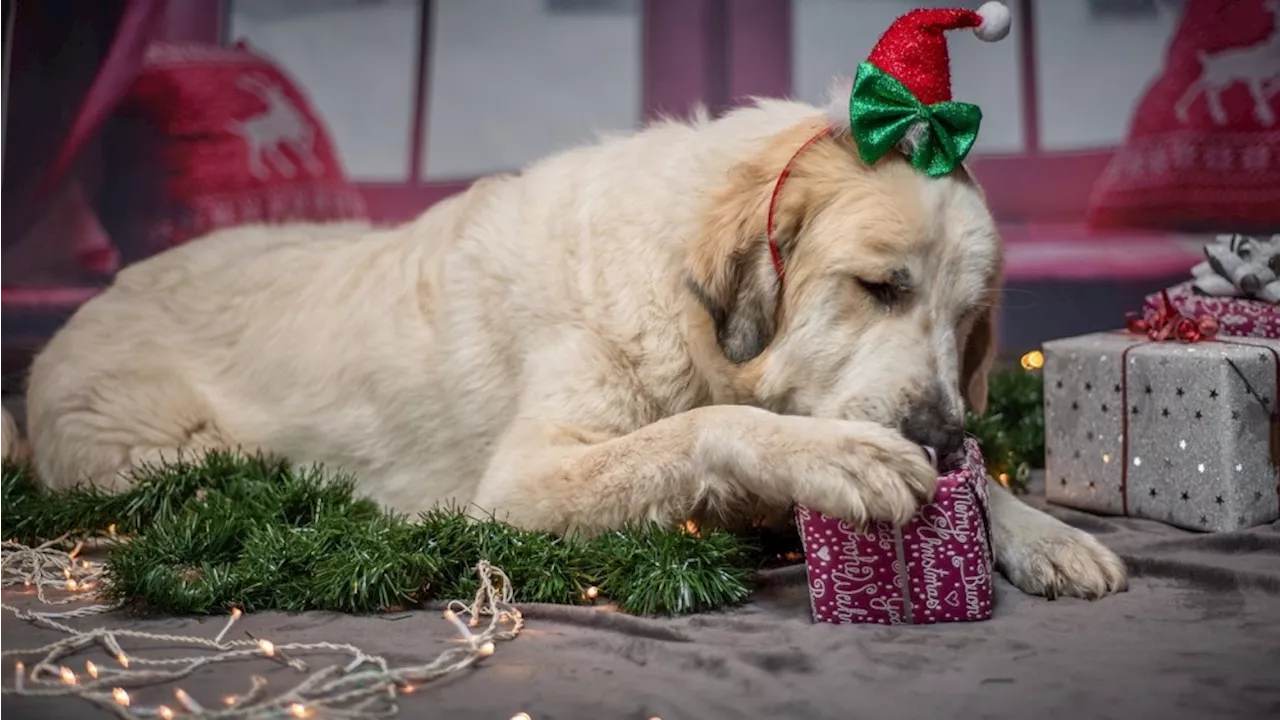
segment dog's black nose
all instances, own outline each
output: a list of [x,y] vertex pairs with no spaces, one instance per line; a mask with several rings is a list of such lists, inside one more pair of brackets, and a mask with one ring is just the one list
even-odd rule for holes
[[962,449],[965,438],[962,419],[954,415],[945,402],[943,394],[939,391],[926,393],[920,400],[911,404],[907,413],[899,425],[899,429],[906,438],[923,446],[932,447],[940,460],[945,458]]
[[938,424],[923,418],[919,420],[909,419],[901,425],[901,431],[906,438],[920,445],[933,448],[936,452],[939,459],[945,459],[963,448],[965,437],[962,426],[950,423]]

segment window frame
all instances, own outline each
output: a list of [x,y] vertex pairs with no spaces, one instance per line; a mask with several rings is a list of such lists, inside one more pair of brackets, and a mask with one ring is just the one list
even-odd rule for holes
[[[789,54],[789,31],[779,43],[767,21],[782,19],[789,25],[790,2],[783,0],[641,0],[641,58],[642,116],[637,123],[663,115],[686,115],[701,103],[718,112],[728,106],[730,98],[750,94],[779,94],[789,82],[789,57],[783,63],[777,53]],[[425,159],[430,150],[428,136],[434,0],[420,0],[414,72],[414,112],[408,145],[409,169],[404,180],[354,181],[365,199],[372,220],[383,225],[411,220],[436,202],[466,189],[478,176],[434,180],[426,177]],[[207,3],[184,3],[173,6],[175,14],[191,18],[174,21],[187,31],[178,39],[228,43],[230,0],[215,0]],[[759,43],[765,51],[757,56],[748,50]],[[741,66],[749,72],[732,73],[727,68]]]
[[[684,115],[700,104],[715,113],[753,97],[786,97],[792,93],[792,0],[642,0],[642,121],[665,115]],[[1044,151],[1040,142],[1036,32],[1036,0],[1005,0],[1017,7],[1021,102],[1025,149],[1016,153],[980,153],[971,158],[972,171],[985,188],[993,214],[1001,223],[1026,224],[1081,223],[1092,188],[1116,150]],[[412,127],[410,175],[403,181],[357,181],[376,222],[398,222],[411,219],[431,205],[466,188],[475,178],[427,180],[423,177],[429,85],[432,0],[421,0],[416,73],[416,117]],[[174,3],[168,32],[205,30],[205,37],[191,36],[181,38],[217,42],[225,40],[224,31],[229,25],[230,0],[215,0],[205,3]]]

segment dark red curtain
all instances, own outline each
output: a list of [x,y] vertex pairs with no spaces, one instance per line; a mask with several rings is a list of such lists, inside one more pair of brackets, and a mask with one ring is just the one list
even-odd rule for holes
[[5,0],[15,14],[7,92],[2,201],[4,208],[0,238],[6,248],[21,242],[46,209],[51,198],[78,169],[81,187],[77,192],[93,193],[96,162],[88,149],[138,73],[147,46],[161,27],[167,0]]

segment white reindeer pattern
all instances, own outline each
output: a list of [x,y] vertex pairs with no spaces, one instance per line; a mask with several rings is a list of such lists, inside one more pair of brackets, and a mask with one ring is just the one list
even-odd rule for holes
[[1224,49],[1215,53],[1197,52],[1202,67],[1200,75],[1187,89],[1173,108],[1179,120],[1184,123],[1189,122],[1188,109],[1200,94],[1205,97],[1214,124],[1221,126],[1229,122],[1219,94],[1236,83],[1243,83],[1251,92],[1254,117],[1264,126],[1271,127],[1276,123],[1275,113],[1270,106],[1270,98],[1280,90],[1280,0],[1267,0],[1264,5],[1274,18],[1272,30],[1266,38],[1254,45]]
[[249,147],[249,171],[259,179],[266,180],[271,173],[267,160],[284,178],[293,178],[297,173],[297,168],[283,153],[284,148],[290,148],[311,176],[320,176],[324,171],[324,166],[315,155],[313,149],[315,133],[310,121],[289,99],[280,87],[262,78],[247,75],[238,78],[237,85],[258,97],[268,106],[264,112],[239,121],[232,121],[230,129],[240,135]]

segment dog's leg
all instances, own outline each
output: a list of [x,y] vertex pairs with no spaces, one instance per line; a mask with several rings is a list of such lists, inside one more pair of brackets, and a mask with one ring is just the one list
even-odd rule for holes
[[1126,589],[1126,569],[1121,559],[1092,536],[1024,503],[994,480],[988,480],[993,543],[997,567],[1015,586],[1027,593],[1049,597],[1072,596],[1094,599]]
[[893,431],[875,424],[778,415],[764,410],[742,406],[709,406],[674,415],[622,435],[595,432],[563,423],[523,419],[516,422],[498,448],[473,501],[480,509],[521,527],[559,532],[601,532],[635,521],[681,522],[699,508],[738,507],[757,500],[776,508],[798,503],[858,524],[874,519],[906,523],[921,500],[932,496],[936,475],[920,448]]

